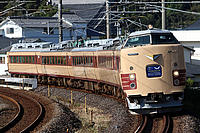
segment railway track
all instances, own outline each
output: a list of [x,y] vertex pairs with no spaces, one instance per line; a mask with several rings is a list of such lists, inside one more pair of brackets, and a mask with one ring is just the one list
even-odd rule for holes
[[141,123],[137,126],[139,127],[133,132],[136,133],[142,133],[146,126],[148,117],[145,115],[140,115],[140,119]]
[[163,133],[167,133],[172,132],[173,125],[173,121],[171,119],[169,115],[163,115],[163,127],[161,131]]
[[[169,115],[167,115],[163,114],[160,118],[160,116],[156,116],[142,115],[140,117],[140,124],[138,124],[138,128],[133,132],[136,133],[172,133],[173,129],[173,123]],[[160,120],[155,120],[158,119]]]
[[19,103],[15,100],[12,98],[5,95],[0,94],[0,96],[2,99],[10,101],[16,108],[15,109],[15,113],[13,117],[11,117],[13,118],[8,120],[5,122],[4,120],[3,124],[4,123],[2,127],[1,125],[0,132],[4,132],[9,129],[9,128],[13,126],[14,123],[16,123],[20,116],[21,111],[21,107]]
[[8,90],[5,87],[4,89],[0,89],[0,96],[12,101],[16,105],[18,109],[17,113],[14,118],[3,127],[0,130],[0,132],[28,132],[33,130],[39,123],[42,119],[44,115],[44,110],[41,104],[34,99],[16,91]]

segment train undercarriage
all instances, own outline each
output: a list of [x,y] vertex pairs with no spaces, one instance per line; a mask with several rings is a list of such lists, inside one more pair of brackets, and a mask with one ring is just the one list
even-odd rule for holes
[[49,85],[60,86],[58,87],[72,88],[87,91],[97,94],[104,94],[110,96],[111,96],[118,99],[125,100],[126,96],[122,89],[121,88],[117,86],[111,85],[105,83],[92,81],[78,79],[72,78],[59,77],[35,75],[16,74],[15,74],[10,75],[13,77],[24,78],[36,78],[38,82],[38,84]]

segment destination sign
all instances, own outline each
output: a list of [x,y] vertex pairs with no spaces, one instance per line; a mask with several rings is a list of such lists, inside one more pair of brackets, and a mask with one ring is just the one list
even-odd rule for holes
[[162,67],[159,65],[150,65],[152,66],[147,66],[146,69],[146,73],[148,78],[157,77],[161,77],[162,75]]

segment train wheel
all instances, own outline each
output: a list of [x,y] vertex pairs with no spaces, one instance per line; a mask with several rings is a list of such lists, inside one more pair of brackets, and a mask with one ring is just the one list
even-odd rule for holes
[[101,91],[101,89],[98,84],[99,83],[93,83],[93,86],[95,93],[99,94],[103,93]]
[[88,82],[88,86],[89,90],[95,92],[96,90],[95,91],[93,82]]
[[66,86],[67,86],[66,80],[67,79],[63,78],[63,85]]
[[122,95],[121,93],[121,89],[119,88],[117,88],[117,98],[119,98],[120,99]]
[[84,81],[84,88],[85,90],[89,90],[89,82],[88,81]]
[[67,83],[68,87],[73,87],[73,80],[71,79],[67,79]]

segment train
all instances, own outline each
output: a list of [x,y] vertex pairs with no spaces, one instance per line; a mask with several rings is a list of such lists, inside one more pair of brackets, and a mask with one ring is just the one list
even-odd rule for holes
[[116,44],[113,40],[114,46],[94,45],[97,47],[89,47],[69,48],[55,47],[50,43],[45,43],[41,45],[34,44],[29,44],[23,45],[19,44],[13,45],[13,49],[7,53],[8,59],[8,70],[12,77],[37,78],[38,82],[42,84],[50,84],[86,90],[98,94],[106,94],[123,100],[126,106],[132,114],[150,114],[176,111],[180,111],[183,105],[184,91],[186,80],[186,72],[184,58],[184,52],[183,47],[169,30],[157,30],[153,29],[151,30],[137,31],[130,34],[121,46],[118,40]]

